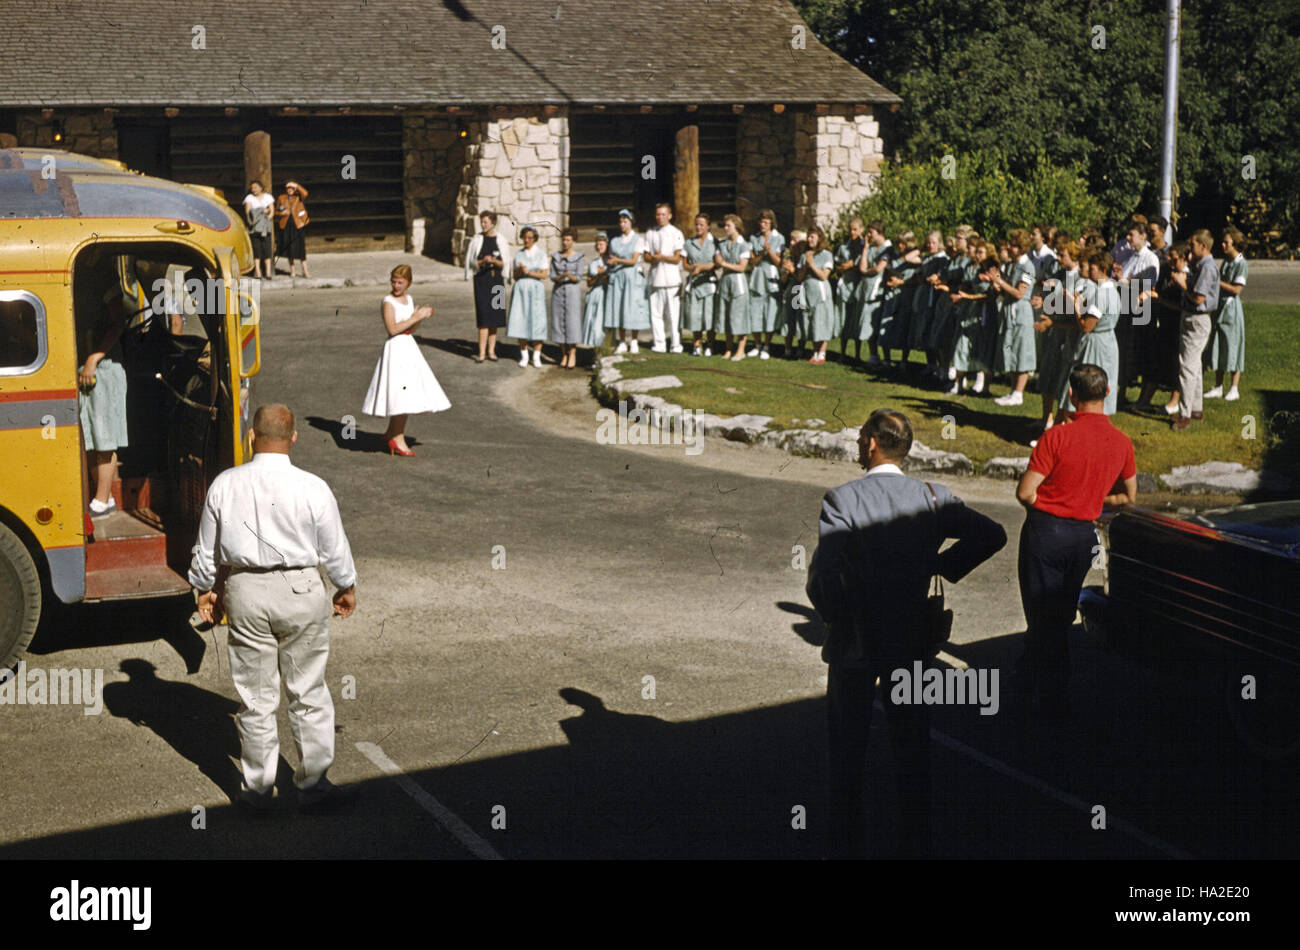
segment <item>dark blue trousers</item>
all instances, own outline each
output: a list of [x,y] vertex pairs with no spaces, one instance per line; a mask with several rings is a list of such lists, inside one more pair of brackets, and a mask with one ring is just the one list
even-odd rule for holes
[[867,826],[864,802],[864,786],[867,769],[867,752],[877,675],[881,680],[881,690],[894,758],[899,804],[899,857],[926,858],[930,851],[932,798],[928,706],[894,704],[890,698],[892,670],[900,667],[910,669],[912,659],[900,654],[896,659],[883,659],[867,667],[829,664],[827,694],[830,792],[827,853],[832,858],[859,858],[867,856]]
[[1068,635],[1074,621],[1079,595],[1095,554],[1097,535],[1092,522],[1063,518],[1033,509],[1029,511],[1020,535],[1018,569],[1022,604],[1027,624],[1024,662],[1026,673],[1045,707],[1060,706],[1065,703],[1069,672]]

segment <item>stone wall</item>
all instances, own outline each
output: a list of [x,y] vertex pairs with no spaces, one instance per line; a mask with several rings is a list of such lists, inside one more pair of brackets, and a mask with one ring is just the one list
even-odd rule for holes
[[796,182],[794,226],[804,229],[816,223],[829,230],[834,228],[843,209],[872,192],[881,167],[883,146],[877,122],[870,111],[858,114],[849,106],[832,106],[828,114],[801,113],[796,116],[794,175]]
[[[48,147],[75,152],[99,158],[116,159],[118,155],[118,142],[113,116],[100,110],[60,111],[54,117],[44,118],[39,111],[20,113],[17,118],[17,138],[19,147]],[[57,121],[62,124],[64,135],[63,142],[54,143],[54,128]]]
[[450,240],[456,263],[461,263],[469,240],[478,230],[479,213],[490,210],[498,213],[497,229],[515,249],[521,246],[517,230],[527,223],[538,227],[540,243],[550,251],[560,248],[559,231],[568,225],[568,194],[569,136],[567,116],[543,116],[539,110],[521,110],[514,114],[471,122],[465,156],[465,173],[456,203],[455,227]]
[[449,117],[409,115],[403,118],[403,183],[407,233],[406,250],[445,260],[451,259],[454,251],[452,237],[457,221],[457,205],[465,170],[467,139],[460,136],[461,126]]
[[776,213],[779,230],[788,235],[794,215],[796,193],[795,170],[795,115],[788,112],[777,114],[769,111],[748,110],[741,114],[737,123],[737,212],[745,221],[747,228],[752,231],[757,229],[758,213],[765,208],[770,208]]

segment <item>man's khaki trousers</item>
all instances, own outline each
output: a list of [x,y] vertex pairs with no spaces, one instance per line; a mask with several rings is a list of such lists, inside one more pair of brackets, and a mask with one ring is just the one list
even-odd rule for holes
[[289,699],[289,719],[300,763],[293,780],[299,790],[311,788],[323,778],[334,759],[334,707],[325,679],[328,650],[328,621],[332,613],[330,599],[317,568],[257,573],[234,573],[226,582],[224,601],[229,624],[228,647],[232,676],[243,706],[236,719],[241,741],[241,763],[246,791],[268,794],[275,784],[279,754],[276,717],[282,680]]

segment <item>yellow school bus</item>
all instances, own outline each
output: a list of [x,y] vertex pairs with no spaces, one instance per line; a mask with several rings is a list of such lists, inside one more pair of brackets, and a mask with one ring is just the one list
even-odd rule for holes
[[[239,277],[253,267],[251,242],[241,218],[214,189],[151,178],[130,171],[120,163],[60,151],[0,148],[0,671],[13,665],[28,645],[51,598],[68,603],[162,596],[189,590],[184,576],[208,484],[216,474],[249,458],[249,381],[259,370],[261,356],[255,286]],[[125,375],[125,443],[121,444],[108,514],[90,515],[91,479],[81,425],[78,376],[97,326],[110,306],[118,326],[126,324],[116,351]]]

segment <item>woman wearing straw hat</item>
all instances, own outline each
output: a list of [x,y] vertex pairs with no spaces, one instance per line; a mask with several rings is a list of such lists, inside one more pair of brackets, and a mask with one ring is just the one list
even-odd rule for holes
[[291,277],[296,276],[296,263],[301,260],[304,278],[310,277],[306,260],[304,229],[310,221],[303,200],[308,194],[307,190],[295,181],[291,180],[285,183],[285,192],[277,199],[275,211],[277,226],[281,232],[280,255],[289,259]]

